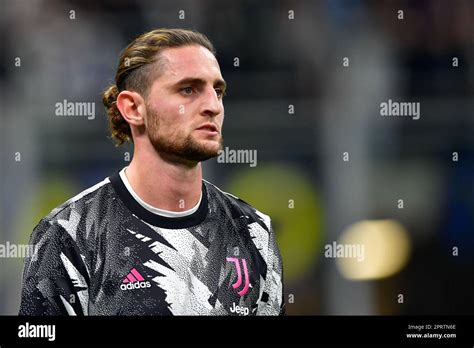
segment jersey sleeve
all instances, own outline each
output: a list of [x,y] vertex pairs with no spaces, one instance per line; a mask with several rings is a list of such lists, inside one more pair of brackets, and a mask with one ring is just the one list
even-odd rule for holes
[[22,279],[21,299],[19,315],[37,316],[50,315],[87,315],[88,301],[88,289],[89,279],[87,269],[78,251],[76,243],[63,227],[56,222],[52,223],[43,219],[31,234],[30,243],[34,252],[24,260]]
[[283,284],[283,268],[281,255],[277,244],[273,230],[270,223],[270,229],[268,249],[267,276],[266,274],[263,291],[257,311],[257,315],[285,315],[284,287]]

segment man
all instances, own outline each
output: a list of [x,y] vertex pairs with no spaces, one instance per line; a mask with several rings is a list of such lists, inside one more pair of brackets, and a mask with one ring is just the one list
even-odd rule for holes
[[213,46],[205,36],[196,32],[178,29],[157,29],[139,36],[123,52],[116,75],[116,83],[104,92],[103,100],[107,110],[112,137],[120,144],[128,140],[134,143],[134,156],[129,166],[66,202],[41,220],[33,232],[30,243],[34,245],[35,255],[25,260],[20,315],[276,315],[284,313],[281,259],[269,218],[238,198],[222,191],[202,178],[201,161],[217,156],[222,146],[222,129],[224,116],[223,97],[226,85],[222,77]]

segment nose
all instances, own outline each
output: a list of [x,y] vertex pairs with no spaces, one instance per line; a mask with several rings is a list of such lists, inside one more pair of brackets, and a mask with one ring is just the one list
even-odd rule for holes
[[201,113],[204,115],[211,116],[209,117],[214,117],[218,115],[223,112],[223,107],[222,100],[218,98],[217,94],[214,88],[212,87],[206,89],[205,93],[203,95],[202,108]]

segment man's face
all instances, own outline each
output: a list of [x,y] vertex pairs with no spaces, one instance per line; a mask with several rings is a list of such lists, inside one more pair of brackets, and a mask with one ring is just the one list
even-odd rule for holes
[[224,116],[224,110],[222,98],[225,88],[225,83],[222,77],[217,60],[211,52],[202,46],[193,45],[175,48],[167,48],[160,54],[164,62],[161,74],[151,85],[147,99],[147,108],[146,125],[149,138],[156,151],[167,158],[187,162],[198,162],[217,156],[219,151],[222,147],[222,128]]

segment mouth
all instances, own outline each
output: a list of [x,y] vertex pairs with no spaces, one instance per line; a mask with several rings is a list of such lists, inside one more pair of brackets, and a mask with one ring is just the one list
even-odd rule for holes
[[210,123],[206,123],[198,128],[196,130],[208,133],[208,135],[217,135],[219,134],[219,130],[218,129],[214,124]]

